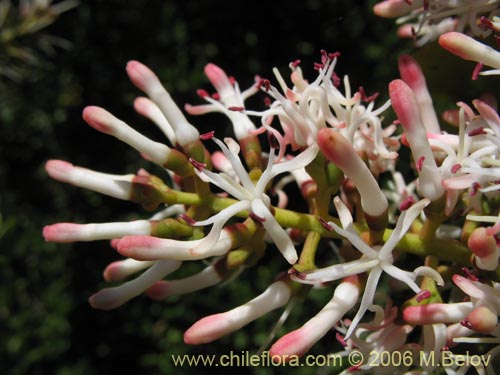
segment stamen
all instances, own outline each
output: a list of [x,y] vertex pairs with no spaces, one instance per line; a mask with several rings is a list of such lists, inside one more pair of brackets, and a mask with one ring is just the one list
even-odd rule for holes
[[424,290],[426,289],[422,290],[416,295],[416,300],[417,302],[421,302],[430,298],[431,296],[431,292],[428,290]]
[[200,140],[209,140],[213,138],[215,133],[215,131],[211,131],[200,135]]
[[470,196],[475,196],[480,188],[481,187],[479,183],[478,182],[474,182],[471,187]]
[[215,100],[220,100],[220,94],[218,93],[214,93],[210,96]]
[[320,63],[316,63],[315,61],[314,66],[314,70],[318,70],[317,71],[323,68],[324,68],[325,65]]
[[269,132],[268,133],[268,141],[272,149],[276,149],[279,148],[279,143],[276,137],[273,133]]
[[472,80],[477,80],[482,69],[484,65],[482,62],[478,62],[475,67],[472,73]]
[[332,76],[331,79],[333,84],[336,88],[340,86],[341,82],[341,78],[334,72],[332,72]]
[[263,79],[262,81],[262,85],[263,85],[266,92],[268,92],[270,89],[270,81],[267,79]]
[[399,208],[400,211],[404,211],[410,208],[415,202],[413,196],[410,196],[408,197],[400,203]]
[[196,220],[195,220],[186,214],[184,213],[179,216],[179,217],[186,222],[186,224],[190,225],[191,226],[195,224],[196,224]]
[[430,1],[428,0],[424,0],[423,4],[423,8],[426,12],[429,8],[429,5]]
[[190,158],[189,157],[189,161],[197,170],[202,171],[206,168],[206,164],[195,160],[196,159]]
[[337,332],[336,334],[336,338],[337,340],[343,347],[347,347],[348,345],[344,338],[341,334]]
[[318,219],[320,223],[326,230],[331,231],[333,230],[333,228],[326,220],[319,216],[318,215]]
[[272,101],[269,97],[265,97],[264,100],[264,105],[268,107],[271,107]]
[[473,281],[477,281],[479,280],[476,275],[473,274],[468,268],[464,267],[463,266],[462,271],[469,280]]
[[475,129],[474,129],[469,132],[468,131],[468,136],[470,136],[470,137],[479,135],[488,134],[484,131],[484,127],[480,127]]
[[472,323],[466,318],[461,321],[460,322],[461,325],[469,329],[472,329]]
[[367,97],[366,92],[363,86],[360,86],[358,90],[361,96],[361,100],[366,102],[368,103],[373,101],[380,95],[378,94],[380,93],[376,92],[370,96],[368,96]]
[[199,89],[196,91],[197,95],[198,95],[203,98],[209,97],[209,95],[207,91],[203,89]]
[[292,68],[296,68],[301,62],[301,60],[299,59],[297,59],[292,62],[290,64]]

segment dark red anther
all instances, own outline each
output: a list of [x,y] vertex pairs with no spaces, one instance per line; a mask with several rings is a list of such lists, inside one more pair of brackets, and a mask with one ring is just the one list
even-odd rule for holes
[[214,93],[210,96],[215,100],[220,100],[220,94],[218,93]]
[[446,345],[444,346],[439,350],[442,352],[446,352],[450,350],[449,346]]
[[461,325],[469,329],[472,329],[472,325],[470,321],[466,318],[461,321],[460,322]]
[[300,65],[301,61],[300,59],[297,59],[290,63],[290,64],[293,68],[295,68]]
[[337,332],[336,334],[336,338],[337,340],[343,347],[347,347],[348,345],[344,338],[341,334]]
[[204,171],[202,170],[206,168],[206,164],[195,160],[196,159],[190,158],[189,157],[189,162],[199,171]]
[[478,193],[477,192],[481,186],[480,185],[478,182],[474,182],[471,187],[470,196],[474,196]]
[[404,211],[410,208],[415,202],[413,196],[409,196],[401,202],[399,206],[400,211]]
[[196,220],[195,220],[186,214],[184,213],[179,216],[179,217],[187,223],[187,224],[192,226],[192,225],[196,224]]
[[214,137],[215,133],[215,131],[211,131],[200,135],[199,138],[204,141],[206,140],[210,140]]
[[326,230],[331,231],[333,230],[333,228],[326,220],[319,216],[318,215],[318,219],[320,223]]
[[484,65],[482,62],[478,62],[475,67],[472,73],[472,80],[477,80],[482,69]]
[[334,72],[333,71],[331,79],[333,83],[334,87],[339,87],[341,83],[341,80],[339,76]]
[[480,27],[486,30],[486,29],[495,30],[495,28],[493,22],[486,17],[485,16],[481,16],[479,20],[480,22]]
[[374,101],[379,95],[378,91],[370,96],[366,96],[366,92],[363,86],[360,86],[358,90],[361,96],[361,100],[366,102],[368,103]]
[[231,84],[233,85],[237,82],[234,76],[229,76],[228,78]]
[[203,98],[209,97],[209,93],[206,90],[202,89],[198,89],[196,92],[198,96],[202,97]]
[[326,64],[328,61],[328,55],[326,51],[327,50],[322,49],[321,51],[320,49],[321,56],[321,60],[322,64]]
[[452,166],[451,171],[454,175],[456,173],[461,169],[462,165],[458,163]]
[[265,106],[270,107],[272,103],[272,101],[269,97],[265,97],[264,100],[264,102]]
[[[495,35],[494,37],[497,47],[500,47],[500,36]],[[500,33],[500,30],[499,31]]]
[[473,281],[477,281],[479,280],[476,275],[473,274],[468,268],[464,267],[463,266],[462,271],[469,280]]
[[411,29],[412,38],[415,39],[416,39],[417,35],[416,29],[412,26]]
[[269,91],[271,86],[270,85],[270,81],[267,79],[263,79],[262,81],[262,85],[263,85],[266,92],[268,92]]
[[423,5],[424,10],[427,11],[429,8],[429,2],[431,1],[427,0],[424,0]]
[[253,219],[254,221],[258,223],[262,223],[265,222],[266,219],[262,217],[259,216],[253,212],[250,212],[249,217]]
[[431,292],[428,290],[423,289],[418,293],[416,294],[415,298],[418,303],[428,299],[431,297]]
[[244,107],[238,106],[232,106],[228,107],[228,110],[238,112],[242,112],[246,109]]
[[269,132],[268,133],[268,141],[272,149],[276,149],[279,148],[279,143],[276,137],[273,133]]
[[329,53],[328,52],[328,57],[333,60],[334,59],[341,56],[341,54],[338,50],[337,52]]
[[416,168],[418,172],[422,172],[420,171],[422,170],[425,159],[425,158],[426,157],[422,156],[417,160],[416,167]]
[[316,63],[315,61],[314,66],[314,70],[319,70],[323,68],[324,68],[324,64],[320,63]]

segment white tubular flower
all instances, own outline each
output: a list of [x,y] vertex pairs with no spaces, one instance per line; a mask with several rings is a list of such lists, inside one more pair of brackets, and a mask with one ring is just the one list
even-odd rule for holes
[[396,150],[399,146],[399,142],[391,136],[393,129],[382,129],[381,121],[379,117],[390,105],[390,100],[377,109],[374,108],[377,94],[367,97],[362,88],[357,92],[352,94],[348,76],[343,79],[345,95],[337,88],[341,80],[335,75],[334,70],[339,53],[327,53],[322,50],[322,62],[315,65],[319,72],[317,78],[311,84],[303,78],[301,68],[295,63],[290,64],[292,70],[291,79],[294,84],[293,88],[288,88],[284,80],[275,68],[274,72],[282,90],[282,94],[274,86],[269,86],[269,95],[275,99],[268,110],[261,112],[246,111],[247,114],[261,117],[263,127],[268,129],[274,117],[278,118],[284,133],[283,142],[290,144],[295,148],[303,148],[316,143],[319,129],[330,127],[343,134],[351,143],[359,154],[369,159],[370,166],[377,173],[383,172],[397,156]]
[[409,55],[404,55],[399,58],[398,64],[401,77],[408,85],[412,90],[414,92],[422,122],[428,134],[429,133],[440,133],[441,131],[437,117],[433,106],[433,102],[430,94],[427,88],[425,77],[418,63]]
[[121,281],[130,276],[151,266],[155,263],[151,261],[139,261],[129,258],[122,260],[113,262],[109,264],[103,272],[104,280],[108,282]]
[[500,74],[500,53],[492,48],[464,34],[456,32],[450,32],[442,35],[439,39],[439,43],[443,48],[465,60],[473,61],[494,68],[494,70],[479,73],[484,75],[493,74]]
[[136,176],[132,174],[126,175],[117,175],[98,172],[81,167],[74,166],[73,164],[59,160],[50,160],[46,163],[45,168],[49,176],[59,181],[67,183],[119,199],[126,200],[131,199],[133,181]]
[[277,281],[269,286],[263,293],[245,304],[226,312],[208,316],[200,320],[190,327],[184,334],[184,342],[193,345],[208,343],[237,330],[275,309],[282,307],[287,303],[291,296],[291,291],[288,285],[282,281]]
[[57,242],[96,241],[97,240],[112,239],[122,237],[126,235],[147,235],[151,233],[151,222],[147,220],[136,220],[138,221],[124,222],[103,223],[97,224],[93,223],[89,224],[59,223],[43,227],[43,235],[46,241]]
[[148,98],[144,97],[137,97],[134,102],[134,108],[136,112],[142,115],[150,120],[156,124],[165,135],[172,145],[176,145],[176,136],[174,130],[157,105],[152,101]]
[[[227,145],[217,139],[213,138],[231,164],[241,184],[236,183],[232,178],[224,173],[214,173],[199,165],[196,172],[200,178],[217,186],[240,201],[206,220],[193,224],[198,226],[213,225],[211,232],[219,232],[226,222],[238,212],[248,210],[258,217],[265,229],[287,261],[291,264],[295,263],[298,257],[294,246],[289,236],[276,220],[270,209],[270,198],[265,193],[268,184],[279,174],[303,168],[313,161],[318,151],[318,146],[311,146],[292,159],[279,163],[274,164],[275,153],[272,147],[269,156],[268,164],[257,183],[253,183],[238,156],[239,148],[234,140],[226,138]],[[209,247],[211,243],[207,242],[205,247]]]
[[488,18],[492,18],[498,11],[499,5],[498,0],[414,0],[410,1],[406,0],[384,0],[374,6],[374,13],[379,16],[387,18],[397,18],[397,24],[404,24],[397,33],[401,36],[408,37],[419,38],[417,44],[419,46],[424,44],[429,41],[433,41],[442,33],[448,31],[455,31],[460,33],[469,32],[479,37],[484,38],[491,34],[491,30],[480,26],[479,20],[482,15]]
[[403,80],[393,80],[389,85],[389,91],[392,105],[403,127],[419,172],[419,183],[418,190],[424,197],[434,201],[443,196],[444,192],[441,182],[440,176],[437,172],[438,168],[427,137],[426,130],[421,119],[419,107],[413,91]]
[[324,268],[305,273],[291,274],[296,281],[309,284],[313,284],[331,281],[353,275],[369,272],[365,288],[359,309],[352,322],[346,336],[350,337],[369,306],[373,305],[373,301],[380,276],[384,272],[408,285],[416,294],[422,291],[415,281],[417,276],[422,275],[431,277],[440,285],[445,285],[442,277],[433,269],[425,266],[419,267],[412,272],[402,270],[394,265],[392,253],[395,247],[408,230],[413,222],[430,202],[427,198],[416,203],[401,214],[394,229],[389,238],[382,247],[378,246],[373,248],[367,245],[354,229],[352,217],[348,209],[337,196],[334,200],[343,228],[338,227],[333,221],[328,223],[336,233],[346,238],[363,256],[359,259],[344,263],[337,264]]
[[270,349],[270,357],[281,356],[290,358],[290,356],[300,356],[308,352],[311,347],[330,331],[345,314],[356,304],[360,294],[360,288],[357,282],[353,282],[353,280],[345,280],[336,287],[333,297],[323,308],[320,312],[308,321],[300,328],[288,333],[279,339]]
[[190,293],[213,286],[223,280],[220,274],[219,274],[215,265],[210,265],[197,274],[185,278],[172,280],[164,280],[156,282],[155,284],[148,288],[147,293],[148,296],[156,300],[164,299],[170,296]]
[[190,105],[185,105],[185,110],[189,113],[195,115],[203,114],[211,112],[220,112],[226,115],[231,121],[236,138],[239,140],[246,138],[256,130],[255,126],[248,116],[244,113],[245,107],[244,103],[247,98],[259,91],[260,80],[248,89],[242,93],[237,82],[229,78],[225,72],[215,64],[211,63],[206,65],[204,70],[206,75],[217,91],[216,99],[210,96],[203,90],[198,91],[199,95],[210,104],[194,106]]
[[174,130],[175,137],[180,146],[184,146],[192,143],[198,141],[199,137],[199,133],[197,129],[189,123],[179,108],[165,89],[156,75],[149,68],[137,61],[130,61],[127,65],[126,69],[131,81],[151,99],[161,111],[163,115]]
[[89,302],[93,308],[105,310],[110,310],[120,306],[126,302],[140,294],[156,282],[179,268],[182,262],[173,260],[165,260],[156,262],[148,269],[137,278],[120,285],[120,286],[103,289],[93,295],[89,298]]
[[[345,340],[345,350],[335,355],[347,356],[354,349],[361,352],[365,360],[359,365],[350,367],[346,372],[363,371],[375,370],[373,365],[382,353],[387,352],[405,352],[409,350],[409,345],[405,345],[409,334],[412,332],[413,328],[409,325],[400,325],[395,323],[398,309],[389,303],[385,309],[377,305],[371,305],[368,309],[376,314],[372,322],[368,323],[359,324],[351,337]],[[389,363],[384,366],[384,370],[393,373],[402,373],[408,369],[403,362],[397,365]],[[338,327],[337,330],[345,332],[343,327]]]
[[344,172],[345,176],[351,180],[359,191],[361,198],[361,205],[364,212],[372,217],[380,217],[387,214],[388,202],[379,186],[377,181],[361,158],[357,154],[352,145],[343,135],[331,128],[323,128],[318,133],[318,146],[327,159],[332,162]]
[[171,150],[169,147],[161,143],[153,141],[143,135],[132,128],[124,122],[120,120],[104,109],[96,106],[87,106],[83,112],[83,118],[90,126],[103,133],[111,135],[129,145],[144,155],[158,165],[163,166],[167,161]]

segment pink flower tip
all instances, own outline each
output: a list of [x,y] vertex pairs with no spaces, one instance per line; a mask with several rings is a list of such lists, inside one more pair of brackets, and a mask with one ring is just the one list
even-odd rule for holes
[[83,110],[82,117],[90,126],[99,131],[106,134],[112,134],[113,132],[112,121],[113,123],[114,117],[109,112],[102,108],[97,106],[88,106]]
[[230,332],[230,329],[223,329],[228,327],[232,324],[227,318],[226,314],[222,313],[219,313],[202,318],[194,324],[185,332],[183,337],[186,344],[195,345],[209,343]]
[[301,356],[309,350],[315,342],[312,340],[308,340],[306,332],[301,328],[300,328],[283,336],[277,341],[273,344],[269,351],[269,355],[272,357],[280,357],[285,361],[292,356]]
[[148,248],[157,248],[161,240],[157,238],[149,236],[144,236],[139,235],[135,236],[126,236],[120,239],[115,243],[117,251],[124,256],[139,260],[151,260],[147,257],[144,257],[144,252],[146,252]]
[[45,241],[62,243],[69,242],[73,242],[74,234],[76,234],[78,230],[79,226],[78,224],[68,223],[59,223],[51,225],[45,226],[43,229],[43,236]]
[[158,78],[152,70],[145,65],[137,61],[132,60],[127,63],[126,70],[129,77],[133,84],[143,92],[148,92],[151,87],[159,82]]
[[50,177],[59,181],[66,181],[69,173],[75,168],[73,164],[60,160],[48,160],[45,166],[46,171]]

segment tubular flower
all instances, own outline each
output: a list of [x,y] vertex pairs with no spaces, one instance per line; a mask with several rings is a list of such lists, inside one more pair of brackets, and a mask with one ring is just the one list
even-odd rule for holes
[[378,109],[374,109],[377,94],[367,97],[362,88],[353,95],[351,91],[351,87],[347,76],[343,79],[345,95],[339,89],[340,80],[336,75],[334,71],[339,54],[322,52],[322,62],[315,64],[319,72],[317,77],[311,84],[303,78],[302,71],[298,64],[289,64],[292,70],[291,79],[294,85],[292,89],[288,87],[276,68],[274,71],[283,93],[271,84],[267,92],[274,100],[268,110],[262,112],[246,111],[249,115],[261,116],[263,128],[269,129],[275,117],[279,118],[279,124],[283,130],[284,136],[282,142],[296,148],[303,148],[316,143],[319,131],[323,128],[328,127],[340,132],[351,142],[357,152],[369,161],[370,168],[376,173],[384,172],[397,156],[396,150],[399,146],[399,142],[391,136],[396,128],[391,126],[383,128],[380,116],[390,105],[389,100]]
[[378,3],[374,6],[374,11],[376,15],[386,18],[397,18],[397,23],[402,25],[397,34],[402,37],[413,38],[418,38],[415,44],[421,46],[430,41],[435,41],[442,33],[454,31],[461,33],[470,32],[476,36],[484,38],[491,34],[491,30],[480,26],[479,20],[482,16],[489,20],[498,14],[499,3],[497,0],[385,0]]
[[419,267],[412,272],[405,271],[395,266],[392,253],[398,243],[407,231],[412,223],[429,203],[427,199],[421,200],[402,213],[397,222],[396,226],[391,235],[383,246],[369,247],[354,229],[352,216],[346,207],[337,196],[334,202],[340,217],[343,229],[332,222],[328,223],[336,233],[346,238],[356,249],[360,251],[363,257],[353,261],[334,265],[309,272],[296,274],[294,278],[299,282],[312,284],[331,281],[353,275],[369,272],[368,277],[360,306],[347,332],[346,337],[350,337],[368,308],[373,302],[378,282],[383,272],[405,283],[416,293],[421,292],[421,288],[414,282],[418,275],[427,275],[435,279],[439,285],[445,285],[442,277],[434,270],[428,267]]

